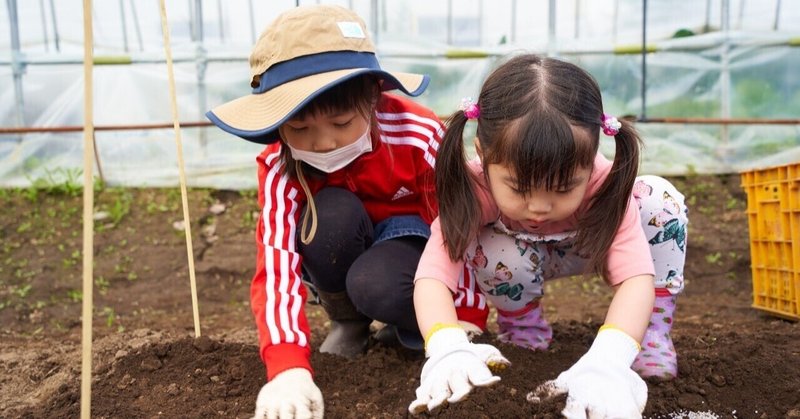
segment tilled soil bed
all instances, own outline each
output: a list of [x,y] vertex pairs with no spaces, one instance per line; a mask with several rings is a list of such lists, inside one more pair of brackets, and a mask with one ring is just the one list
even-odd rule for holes
[[[266,377],[257,353],[255,332],[247,298],[254,257],[253,212],[257,210],[253,192],[190,190],[190,198],[202,337],[195,339],[184,235],[174,224],[181,219],[180,193],[172,189],[109,189],[97,192],[97,208],[108,216],[96,222],[92,417],[100,418],[211,417],[249,418],[253,413],[256,396]],[[800,325],[772,317],[753,308],[745,198],[737,175],[673,178],[691,205],[685,292],[679,297],[673,336],[679,357],[679,378],[666,382],[650,381],[645,417],[800,418]],[[80,413],[81,197],[72,191],[55,188],[50,191],[4,191],[0,196],[6,210],[0,216],[0,238],[3,244],[0,262],[0,369],[0,418],[78,417]],[[495,344],[512,362],[496,386],[479,389],[463,402],[445,407],[431,416],[450,418],[558,418],[564,399],[532,404],[525,397],[535,386],[571,366],[589,347],[611,297],[602,282],[570,278],[549,282],[543,306],[554,329],[554,340],[548,352],[533,352],[494,341],[495,325],[478,340]],[[315,376],[326,400],[326,418],[406,418],[424,359],[421,353],[372,342],[367,354],[353,361],[314,352]],[[317,348],[327,330],[326,317],[318,306],[306,306],[313,332],[312,347]]]

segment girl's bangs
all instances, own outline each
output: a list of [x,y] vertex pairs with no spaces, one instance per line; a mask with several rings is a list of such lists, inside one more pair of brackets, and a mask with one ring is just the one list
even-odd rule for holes
[[517,181],[517,189],[523,193],[529,192],[531,188],[553,190],[566,188],[570,183],[577,167],[588,167],[593,163],[597,148],[597,141],[592,141],[591,129],[575,126],[558,111],[551,109],[539,109],[528,113],[515,121],[510,122],[495,140],[491,155],[486,155],[487,163],[502,164],[514,173]]

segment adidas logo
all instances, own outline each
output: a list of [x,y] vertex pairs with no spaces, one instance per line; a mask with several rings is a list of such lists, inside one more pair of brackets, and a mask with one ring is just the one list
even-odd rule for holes
[[396,200],[400,199],[409,195],[413,194],[413,192],[409,190],[404,187],[401,187],[394,195],[392,198],[393,201]]

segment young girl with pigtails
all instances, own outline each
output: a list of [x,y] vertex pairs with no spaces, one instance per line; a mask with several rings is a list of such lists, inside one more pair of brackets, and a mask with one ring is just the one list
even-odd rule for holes
[[[464,264],[474,272],[478,285],[498,313],[499,340],[535,350],[547,350],[553,332],[542,314],[543,281],[578,274],[597,274],[615,291],[604,321],[587,353],[555,379],[538,386],[533,394],[542,398],[567,393],[565,417],[640,417],[647,401],[647,387],[642,377],[673,378],[677,373],[676,355],[670,335],[676,295],[682,291],[687,219],[683,195],[662,177],[638,176],[640,140],[632,124],[605,114],[599,87],[591,75],[574,64],[530,54],[514,57],[497,68],[485,81],[477,102],[467,102],[448,120],[448,129],[438,153],[436,184],[440,210],[415,276],[414,303],[428,358],[422,369],[421,383],[408,410],[415,414],[464,399],[475,386],[489,385],[501,379],[491,373],[510,364],[493,345],[472,343],[458,324],[452,296]],[[477,121],[476,160],[466,161],[462,135],[467,120]],[[611,162],[598,151],[601,137],[616,143],[615,157]]]

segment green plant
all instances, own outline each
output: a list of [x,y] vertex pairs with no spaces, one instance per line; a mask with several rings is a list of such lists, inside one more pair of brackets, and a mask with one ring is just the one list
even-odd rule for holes
[[22,194],[24,198],[33,203],[35,203],[38,201],[39,191],[36,187],[32,186],[29,187],[23,190]]
[[27,284],[23,286],[14,287],[12,291],[12,292],[18,296],[23,299],[27,297],[30,293],[32,286],[31,284]]
[[102,313],[105,317],[106,325],[108,328],[112,327],[116,319],[116,314],[113,308],[107,306],[103,308]]
[[169,209],[166,205],[151,201],[149,201],[146,205],[146,211],[148,214],[152,214],[158,212],[165,212],[169,211]]
[[76,265],[80,259],[81,258],[81,254],[80,250],[74,250],[70,255],[69,257],[65,258],[62,259],[62,263],[64,267],[68,268]]
[[721,265],[722,263],[721,258],[722,260],[722,255],[719,251],[714,253],[710,253],[705,256],[705,260],[710,264],[712,264]]
[[726,200],[725,208],[728,210],[732,210],[738,208],[736,207],[740,207],[740,203],[741,201],[733,197],[729,197],[727,201]]
[[239,191],[239,195],[243,198],[252,202],[255,202],[257,197],[258,190],[256,189],[244,189],[246,190],[241,190]]
[[32,227],[32,223],[29,221],[25,221],[19,225],[17,229],[17,233],[23,233],[30,230]]
[[117,225],[122,219],[126,215],[130,212],[130,207],[133,197],[131,193],[125,190],[122,190],[117,198],[108,209],[111,220],[113,225]]
[[697,202],[697,196],[695,195],[688,195],[685,202],[687,206],[691,207],[695,205]]
[[111,203],[102,203],[94,210],[97,212],[103,212],[107,214],[107,219],[104,219],[102,223],[96,223],[95,226],[96,231],[100,232],[104,231],[108,228],[115,228],[130,211],[130,207],[133,200],[133,195],[127,190],[119,188],[108,190],[106,196],[113,197]]
[[166,195],[167,205],[168,211],[176,211],[181,208],[182,202],[182,198],[180,189],[174,188],[168,190]]
[[57,232],[55,226],[47,224],[44,228],[41,228],[37,238],[43,242],[48,241],[56,236]]
[[21,268],[19,268],[15,270],[14,275],[16,278],[22,279],[26,279],[31,278],[35,276],[37,272],[35,270],[31,270],[27,271]]
[[74,289],[72,290],[68,290],[67,293],[67,297],[73,302],[81,302],[83,297],[82,291],[80,290]]
[[255,227],[258,217],[259,212],[251,211],[244,211],[242,218],[242,227],[247,228],[251,228]]
[[107,292],[110,286],[110,282],[107,280],[102,276],[98,276],[94,281],[94,285],[98,288],[98,290],[101,295],[105,295]]
[[45,173],[44,177],[32,179],[28,178],[31,185],[28,189],[43,190],[48,193],[57,194],[63,194],[74,197],[79,196],[82,191],[82,169],[78,168],[59,168],[52,170],[45,168]]

